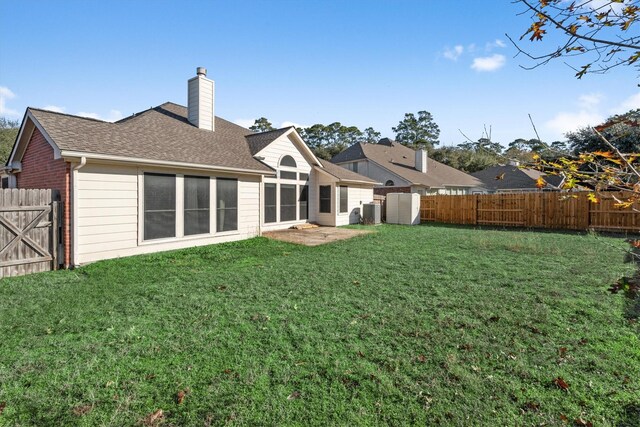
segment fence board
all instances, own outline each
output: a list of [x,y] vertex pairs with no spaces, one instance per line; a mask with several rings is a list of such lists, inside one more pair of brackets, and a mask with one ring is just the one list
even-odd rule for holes
[[61,218],[58,203],[52,200],[57,193],[47,189],[6,189],[0,191],[0,278],[50,270],[57,267],[59,250],[58,245],[59,222]]
[[636,202],[632,208],[622,209],[615,206],[618,201],[629,197],[622,192],[603,193],[598,204],[591,203],[586,192],[574,193],[538,192],[534,193],[475,195],[430,195],[421,197],[420,212],[422,221],[432,221],[459,224],[482,224],[496,226],[511,226],[533,228],[580,230],[594,229],[604,231],[640,232],[640,203]]

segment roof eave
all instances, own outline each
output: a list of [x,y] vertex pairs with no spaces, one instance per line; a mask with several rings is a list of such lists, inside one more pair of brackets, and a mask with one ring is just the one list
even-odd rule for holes
[[108,155],[102,154],[63,150],[61,154],[66,161],[79,159],[83,157],[90,160],[108,161],[110,162],[134,164],[153,165],[167,167],[172,167],[188,169],[195,169],[256,175],[275,175],[274,171],[268,171],[220,166],[182,162],[178,162],[157,160]]

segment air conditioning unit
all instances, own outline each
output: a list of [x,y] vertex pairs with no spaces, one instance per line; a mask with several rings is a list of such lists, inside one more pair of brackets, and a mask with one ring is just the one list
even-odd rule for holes
[[381,223],[381,205],[374,203],[363,204],[363,217],[362,217],[364,225],[375,225]]

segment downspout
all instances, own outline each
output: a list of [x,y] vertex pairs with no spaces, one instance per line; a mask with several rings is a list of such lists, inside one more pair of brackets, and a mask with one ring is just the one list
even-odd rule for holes
[[72,225],[72,266],[75,267],[79,265],[78,242],[78,226],[77,222],[78,214],[78,196],[77,192],[78,186],[78,170],[85,166],[87,161],[86,157],[82,156],[80,159],[80,163],[72,168],[72,217],[70,218]]

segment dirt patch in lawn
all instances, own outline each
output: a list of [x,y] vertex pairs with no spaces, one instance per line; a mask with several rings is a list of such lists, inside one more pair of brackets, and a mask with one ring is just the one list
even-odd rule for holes
[[273,231],[263,233],[264,237],[287,242],[309,246],[316,246],[340,240],[348,239],[365,234],[372,233],[372,230],[360,230],[330,227],[316,227],[318,228],[296,229],[292,229]]

